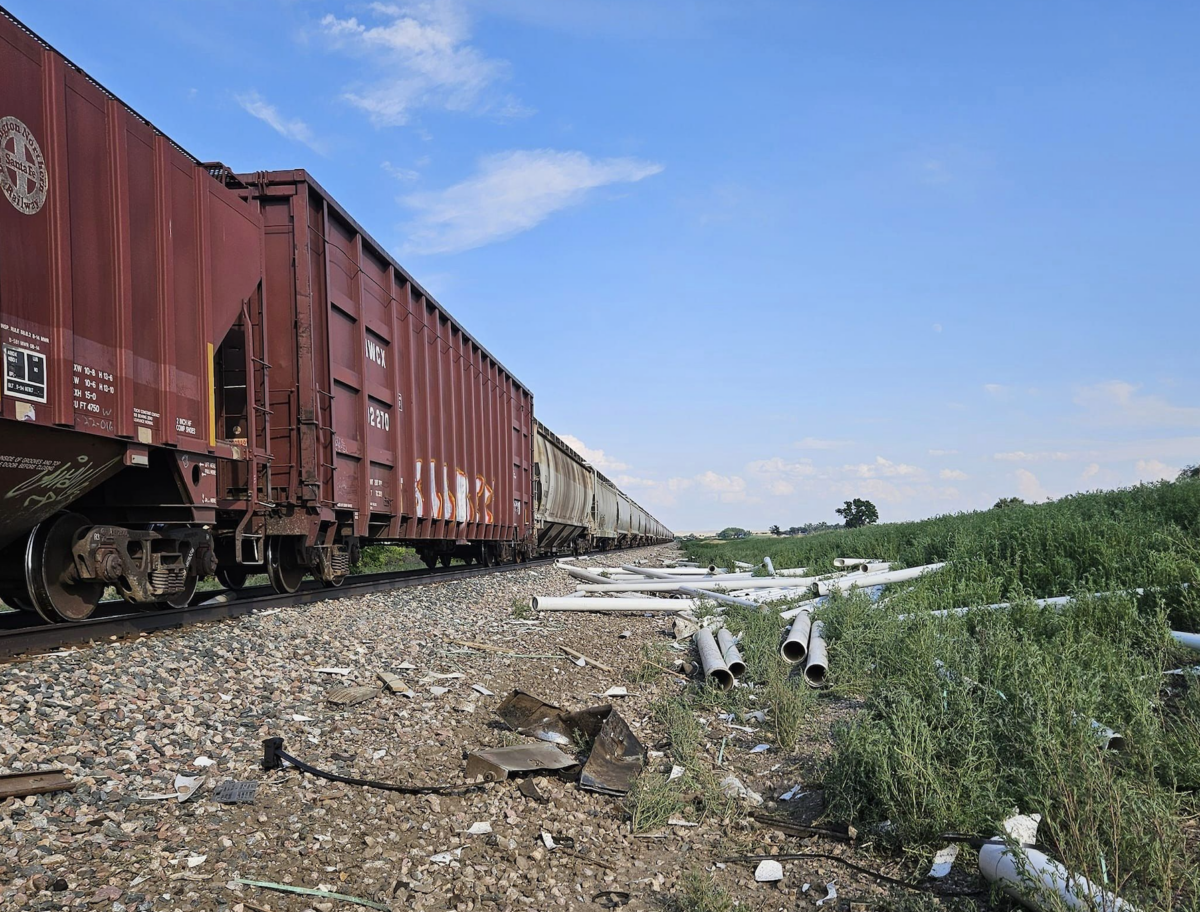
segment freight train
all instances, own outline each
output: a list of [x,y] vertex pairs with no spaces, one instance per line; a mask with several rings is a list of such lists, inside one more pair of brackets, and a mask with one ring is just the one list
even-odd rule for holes
[[251,574],[266,573],[276,591],[293,593],[309,575],[329,587],[341,585],[367,543],[412,545],[426,564],[519,562],[541,554],[635,546],[671,540],[667,529],[534,418],[533,395],[305,171],[242,173],[197,160],[8,14],[0,12],[0,349],[0,599],[52,623],[87,619],[110,588],[135,605],[187,606],[206,576],[239,589]]

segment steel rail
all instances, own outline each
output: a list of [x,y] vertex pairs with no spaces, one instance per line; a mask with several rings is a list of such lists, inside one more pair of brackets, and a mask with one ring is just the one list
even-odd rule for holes
[[197,593],[196,600],[202,602],[183,609],[152,609],[130,612],[125,602],[102,603],[97,614],[82,622],[14,626],[34,616],[22,611],[0,616],[0,660],[67,646],[114,638],[118,639],[154,631],[243,616],[256,611],[316,603],[402,588],[481,577],[495,573],[552,565],[554,557],[490,567],[477,566],[398,571],[350,576],[341,587],[329,588],[315,581],[308,580],[295,593],[281,594],[266,586],[235,590],[210,590]]

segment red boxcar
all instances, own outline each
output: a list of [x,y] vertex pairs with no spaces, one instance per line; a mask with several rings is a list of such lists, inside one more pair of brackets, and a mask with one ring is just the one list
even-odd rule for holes
[[[265,245],[264,314],[270,409],[270,508],[264,511],[267,536],[305,534],[309,550],[323,542],[380,540],[407,541],[431,564],[457,556],[489,561],[530,555],[535,545],[531,507],[533,395],[433,299],[311,176],[301,170],[240,175],[245,194],[261,208]],[[332,559],[339,568],[343,559],[336,547]]]
[[215,417],[222,404],[213,373],[214,352],[260,286],[261,234],[259,214],[162,134],[13,19],[0,10],[0,336],[4,373],[0,396],[0,547],[0,590],[22,603],[27,586],[38,609],[53,617],[58,596],[66,616],[90,611],[87,602],[105,583],[84,556],[73,566],[71,546],[94,523],[143,525],[140,533],[100,525],[101,545],[128,561],[130,543],[140,559],[122,569],[110,559],[108,584],[132,587],[140,595],[177,593],[206,536],[150,534],[143,523],[213,523],[217,512],[217,461],[236,452],[217,436]]

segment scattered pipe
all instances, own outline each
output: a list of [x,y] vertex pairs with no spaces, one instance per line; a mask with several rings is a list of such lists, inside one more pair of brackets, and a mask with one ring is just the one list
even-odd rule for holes
[[813,599],[805,601],[794,607],[781,612],[780,615],[781,619],[793,619],[803,612],[810,612],[817,604],[821,603],[821,599]]
[[600,593],[612,593],[624,591],[668,592],[675,590],[681,585],[699,589],[712,590],[720,588],[727,591],[770,588],[797,589],[808,588],[811,581],[806,579],[786,580],[767,578],[749,578],[729,580],[730,575],[716,579],[658,580],[620,581],[597,584],[586,584],[581,587],[585,592]]
[[824,638],[824,623],[818,620],[812,623],[811,631],[808,644],[808,653],[804,671],[805,680],[811,687],[818,688],[824,686],[826,679],[828,663],[826,642]]
[[804,662],[808,654],[808,644],[812,625],[810,612],[802,609],[797,615],[780,649],[781,657],[790,663]]
[[697,600],[704,598],[727,604],[744,607],[758,607],[758,603],[750,600],[736,597],[718,592],[697,589],[687,586],[679,586],[677,592]]
[[867,573],[880,572],[890,571],[894,565],[890,562],[882,561],[867,561],[861,567],[862,571]]
[[1123,736],[1101,723],[1094,720],[1089,720],[1089,725],[1097,740],[1104,749],[1108,750],[1121,751],[1125,749],[1125,740]]
[[988,843],[979,849],[979,867],[984,879],[1000,885],[1004,893],[1027,908],[1035,910],[1065,909],[1076,910],[1101,910],[1105,912],[1137,912],[1137,908],[1080,875],[1072,874],[1064,867],[1036,849]]
[[658,598],[628,598],[616,599],[589,597],[535,597],[531,600],[534,611],[581,611],[618,612],[640,612],[655,611],[673,613],[694,610],[696,606],[696,599],[669,600]]
[[763,564],[767,571],[769,576],[774,577],[776,576],[776,572],[770,556],[765,556],[763,560]]
[[717,642],[723,659],[730,673],[736,677],[744,675],[746,671],[746,665],[737,647],[736,641],[731,633],[726,628],[721,628],[717,635]]
[[620,569],[632,574],[653,579],[676,579],[675,575],[664,571],[648,569],[649,568],[640,568],[629,565],[622,565]]
[[694,638],[706,679],[717,685],[721,690],[726,691],[731,689],[735,681],[734,676],[725,663],[710,629],[702,628],[695,634]]
[[1175,631],[1170,631],[1171,635],[1174,640],[1181,645],[1192,650],[1200,651],[1200,634]]
[[944,562],[899,570],[848,576],[837,579],[818,581],[811,586],[815,594],[819,596],[828,594],[833,591],[847,592],[855,588],[883,585],[912,580],[926,573],[934,572],[945,566]]
[[861,558],[839,557],[833,559],[833,566],[837,568],[844,568],[856,566],[869,563],[870,559]]
[[754,570],[754,565],[746,562],[734,560],[733,563],[736,568],[743,570]]
[[775,575],[782,577],[802,577],[806,575],[808,568],[800,567],[802,568],[795,568],[783,569],[776,571]]
[[604,584],[610,582],[610,580],[593,571],[571,566],[555,565],[575,579],[595,584]]

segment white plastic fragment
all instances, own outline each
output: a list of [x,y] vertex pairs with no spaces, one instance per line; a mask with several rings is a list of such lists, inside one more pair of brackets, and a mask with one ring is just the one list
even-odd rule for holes
[[671,816],[668,821],[668,825],[683,827],[698,827],[699,823],[687,821],[678,816]]
[[679,765],[673,765],[669,774],[668,781],[672,781],[683,776],[685,772],[685,768]]
[[204,780],[205,776],[189,777],[177,774],[174,781],[174,785],[176,790],[176,795],[180,803],[186,802],[198,789]]
[[480,684],[473,684],[472,689],[483,696],[494,696],[494,693],[484,686]]
[[203,864],[207,860],[207,855],[200,855],[188,857],[187,862],[188,868],[194,868]]
[[777,882],[783,880],[783,871],[780,862],[770,859],[764,859],[757,867],[754,873],[755,881],[763,883]]
[[485,835],[490,834],[494,831],[490,822],[483,821],[474,823],[467,831],[469,835]]
[[316,668],[316,673],[344,676],[349,675],[353,669],[350,668],[328,667]]
[[737,777],[730,775],[720,781],[719,786],[723,795],[728,797],[741,799],[755,806],[763,805],[763,797],[743,784]]
[[435,696],[440,696],[445,694],[449,692],[448,688],[437,686],[431,686],[429,689],[431,694]]
[[838,896],[836,888],[835,882],[830,882],[826,885],[827,889],[827,896],[816,902],[816,906],[821,906],[828,902],[832,902],[836,900]]
[[770,744],[760,743],[750,750],[750,753],[761,753],[770,750]]
[[601,695],[605,697],[624,696],[629,696],[629,693],[626,687],[621,685],[616,685],[611,687]]
[[745,714],[746,721],[754,721],[765,724],[766,720],[766,715],[764,711],[760,710],[756,710]]
[[559,847],[558,846],[549,832],[542,831],[541,835],[541,839],[547,850],[552,851]]
[[204,768],[214,766],[217,762],[206,756],[202,756],[197,758],[193,761],[193,765],[199,767]]
[[1035,845],[1037,840],[1037,830],[1042,818],[1041,814],[1026,815],[1020,814],[1014,807],[1014,814],[1002,821],[1002,828],[1007,835],[1020,844],[1028,846]]
[[387,749],[378,749],[372,753],[372,758],[376,760],[380,759],[387,755]]
[[979,849],[979,870],[987,881],[999,884],[1007,895],[1028,908],[1036,910],[1103,910],[1107,912],[1137,912],[1136,907],[1097,885],[1082,875],[1069,872],[1065,867],[1034,848],[988,844]]
[[802,893],[807,893],[811,888],[811,883],[804,883],[802,886]]
[[778,797],[780,801],[788,801],[802,796],[804,792],[800,791],[801,786],[799,783]]
[[313,718],[305,715],[297,714],[293,714],[291,718],[293,722],[311,722],[315,720]]
[[959,844],[952,844],[936,852],[928,877],[942,879],[949,875],[960,848]]
[[442,865],[446,865],[461,857],[462,847],[453,850],[436,854],[430,857],[430,861],[436,864]]

